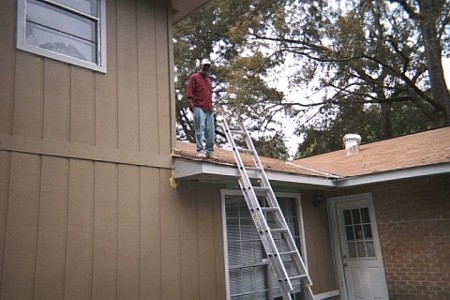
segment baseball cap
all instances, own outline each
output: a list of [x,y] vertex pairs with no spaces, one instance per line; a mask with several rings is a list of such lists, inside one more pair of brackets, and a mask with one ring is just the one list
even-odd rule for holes
[[206,59],[203,59],[201,62],[201,66],[206,65],[211,65],[211,64],[210,60]]

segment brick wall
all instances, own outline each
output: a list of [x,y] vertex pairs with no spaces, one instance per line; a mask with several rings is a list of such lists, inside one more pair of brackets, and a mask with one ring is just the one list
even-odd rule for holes
[[450,176],[443,177],[432,177],[413,180],[402,181],[391,184],[377,185],[374,189],[374,202],[388,287],[391,300],[410,299],[450,299]]
[[444,176],[437,176],[379,184],[330,192],[328,197],[372,192],[374,203],[390,300],[450,300],[450,174]]

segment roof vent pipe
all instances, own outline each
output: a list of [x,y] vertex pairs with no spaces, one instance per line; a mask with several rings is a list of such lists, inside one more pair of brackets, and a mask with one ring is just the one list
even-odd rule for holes
[[361,142],[361,136],[357,134],[346,134],[343,138],[343,142],[345,146],[346,152],[347,150],[347,155],[351,155],[359,153],[359,146]]

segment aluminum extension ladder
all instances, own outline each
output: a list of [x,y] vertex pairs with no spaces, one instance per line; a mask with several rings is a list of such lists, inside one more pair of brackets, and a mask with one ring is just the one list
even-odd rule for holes
[[[294,285],[302,284],[306,300],[313,300],[314,296],[311,289],[312,282],[297,248],[294,240],[283,215],[259,157],[248,132],[244,124],[241,121],[239,130],[231,130],[225,119],[221,120],[226,137],[232,148],[233,155],[235,159],[240,174],[239,183],[241,189],[253,220],[260,237],[270,265],[278,281],[284,300],[292,300],[292,294],[294,290]],[[241,152],[251,154],[253,159],[254,167],[245,167],[240,154]],[[238,148],[233,136],[240,136],[244,138],[246,143],[247,149]],[[255,171],[259,178],[258,185],[254,186],[249,177],[247,170]],[[260,203],[257,197],[257,193],[264,196],[265,202]]]

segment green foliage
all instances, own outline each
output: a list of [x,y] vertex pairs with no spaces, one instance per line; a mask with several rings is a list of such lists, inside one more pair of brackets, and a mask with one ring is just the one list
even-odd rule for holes
[[[450,123],[450,102],[448,90],[445,84],[440,57],[450,53],[449,7],[450,0],[411,1],[391,0],[364,1],[360,0],[338,1],[260,0],[213,0],[189,18],[179,23],[174,30],[174,43],[176,70],[177,119],[179,138],[194,140],[190,115],[186,109],[185,88],[188,78],[201,58],[210,57],[213,61],[214,90],[218,114],[224,115],[233,123],[243,119],[265,147],[269,145],[282,156],[282,149],[275,150],[285,137],[274,143],[267,143],[283,117],[289,116],[297,127],[297,133],[305,136],[305,141],[299,148],[299,155],[309,155],[341,148],[343,134],[355,131],[363,136],[363,142],[373,141]],[[290,87],[313,91],[297,100],[289,99],[269,81],[274,72],[279,72],[286,63],[297,70],[290,78]]]
[[[213,1],[199,10],[190,17],[175,26],[174,31],[174,45],[176,85],[176,105],[177,135],[179,139],[185,139],[195,142],[192,118],[187,109],[187,102],[185,91],[189,76],[195,71],[195,67],[202,58],[206,57],[211,59],[213,63],[212,70],[214,99],[216,115],[221,115],[227,118],[231,124],[242,121],[261,139],[257,141],[257,147],[266,148],[271,144],[276,151],[265,151],[268,155],[282,158],[286,153],[286,148],[282,139],[276,139],[277,143],[272,142],[268,137],[273,135],[272,131],[277,127],[284,112],[290,109],[279,105],[284,97],[283,93],[268,84],[267,71],[277,66],[282,59],[273,51],[266,47],[258,47],[253,49],[247,38],[248,26],[266,27],[265,18],[272,18],[269,14],[277,6],[271,1]],[[224,141],[219,138],[219,142]]]

